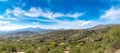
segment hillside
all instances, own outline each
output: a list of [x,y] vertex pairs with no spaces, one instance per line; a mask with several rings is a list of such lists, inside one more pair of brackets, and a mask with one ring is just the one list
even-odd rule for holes
[[[5,53],[10,52],[17,52],[22,50],[23,51],[26,53],[49,53],[47,52],[52,53],[62,53],[66,52],[73,53],[114,53],[119,51],[120,47],[120,25],[112,25],[112,26],[101,28],[101,25],[99,30],[99,28],[95,29],[86,29],[72,30],[74,29],[68,30],[58,30],[52,31],[48,33],[35,35],[36,36],[30,36],[32,37],[28,36],[24,37],[25,36],[21,36],[21,38],[15,37],[9,37],[6,39],[5,37],[1,37],[0,40],[0,46],[1,44],[0,49],[1,47],[0,51]],[[11,47],[12,48],[7,48],[7,47]],[[14,50],[15,50],[15,51],[11,51]],[[4,49],[3,47],[4,45]],[[7,44],[8,43],[10,44]]]

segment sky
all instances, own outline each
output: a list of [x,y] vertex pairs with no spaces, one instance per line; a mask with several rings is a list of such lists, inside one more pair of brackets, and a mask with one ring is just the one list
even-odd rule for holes
[[96,25],[103,24],[120,24],[120,0],[0,0],[0,30],[4,31],[20,29],[25,28],[32,27],[34,28],[39,27],[45,29],[77,29],[83,29],[92,27]]

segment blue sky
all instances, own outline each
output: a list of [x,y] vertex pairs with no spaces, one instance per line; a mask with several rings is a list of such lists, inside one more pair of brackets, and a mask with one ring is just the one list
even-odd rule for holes
[[0,0],[0,30],[12,30],[25,28],[32,27],[38,27],[46,29],[58,29],[62,28],[69,29],[80,29],[93,27],[93,26],[101,24],[119,24],[120,22],[120,0]]

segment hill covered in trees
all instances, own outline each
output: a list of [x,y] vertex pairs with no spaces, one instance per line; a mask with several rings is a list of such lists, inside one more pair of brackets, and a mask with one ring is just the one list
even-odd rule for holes
[[11,53],[16,52],[33,53],[117,53],[119,51],[120,47],[120,25],[113,25],[107,26],[101,25],[103,26],[99,25],[101,26],[97,26],[90,29],[83,29],[73,30],[75,29],[67,30],[55,30],[47,33],[41,34],[37,34],[33,36],[29,35],[31,36],[8,36],[10,37],[2,36],[0,38],[0,53]]

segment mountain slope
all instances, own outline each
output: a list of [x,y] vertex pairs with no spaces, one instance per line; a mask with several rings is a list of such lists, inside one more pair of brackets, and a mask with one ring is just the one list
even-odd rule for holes
[[[50,43],[54,41],[58,43],[59,45],[60,43],[71,44],[75,46],[75,47],[77,46],[81,47],[78,49],[81,49],[81,53],[83,52],[84,53],[88,53],[84,51],[89,51],[89,53],[95,52],[96,53],[109,53],[107,52],[111,53],[115,53],[119,48],[120,50],[120,42],[119,44],[120,36],[120,25],[113,25],[108,28],[101,29],[101,27],[100,25],[100,29],[95,29],[89,30],[83,29],[85,30],[59,30],[47,33],[48,34],[44,34],[44,36],[40,36],[40,39],[39,37],[38,39],[39,36],[35,37],[31,37],[34,38],[33,40],[41,42],[41,41],[44,42]],[[85,50],[82,50],[83,49]]]

